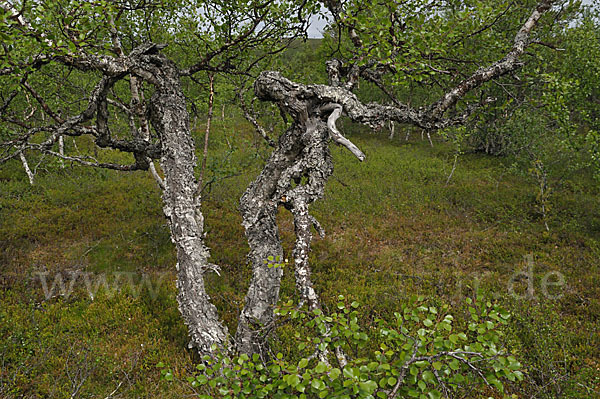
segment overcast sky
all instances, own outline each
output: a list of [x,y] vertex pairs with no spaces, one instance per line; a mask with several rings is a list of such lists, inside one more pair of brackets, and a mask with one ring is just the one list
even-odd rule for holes
[[[328,21],[318,16],[313,16],[308,30],[308,34],[309,38],[322,38],[323,36],[322,32]],[[330,15],[323,6],[321,10],[329,15]]]
[[311,23],[308,29],[308,34],[309,38],[321,38],[323,37],[322,32],[326,24],[326,22],[313,17],[311,20]]

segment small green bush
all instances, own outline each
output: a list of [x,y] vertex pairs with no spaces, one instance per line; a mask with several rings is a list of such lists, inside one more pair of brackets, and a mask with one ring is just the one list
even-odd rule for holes
[[[468,299],[470,319],[463,332],[455,327],[447,306],[440,309],[425,304],[422,297],[413,299],[401,311],[396,313],[394,321],[377,320],[371,331],[364,331],[359,324],[359,304],[355,301],[348,305],[340,295],[336,311],[327,315],[319,309],[311,311],[295,306],[292,301],[283,304],[277,311],[280,322],[293,323],[297,345],[288,354],[279,353],[266,361],[255,354],[251,358],[245,355],[231,357],[221,353],[212,358],[206,355],[194,375],[188,377],[188,382],[199,392],[199,398],[382,398],[404,397],[430,399],[455,396],[468,390],[479,389],[483,392],[504,392],[503,381],[519,381],[523,379],[522,366],[502,345],[502,328],[510,317],[509,313],[497,305],[490,302],[475,304]],[[160,362],[163,378],[168,381],[175,379],[172,371]]]

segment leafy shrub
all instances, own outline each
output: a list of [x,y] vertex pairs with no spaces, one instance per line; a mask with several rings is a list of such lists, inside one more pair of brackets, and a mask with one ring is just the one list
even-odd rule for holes
[[[244,354],[232,357],[222,353],[213,358],[205,356],[195,375],[187,377],[193,388],[200,388],[200,398],[376,398],[410,397],[429,399],[454,396],[469,389],[504,392],[503,380],[522,381],[521,364],[504,349],[501,343],[503,335],[502,328],[510,317],[509,313],[493,303],[474,304],[468,299],[470,319],[463,332],[454,326],[454,319],[445,305],[442,309],[425,305],[422,298],[415,298],[400,312],[395,313],[395,321],[377,320],[371,331],[365,331],[359,324],[359,303],[353,302],[348,306],[341,295],[335,311],[327,315],[319,309],[312,311],[297,307],[290,300],[277,310],[281,320],[293,324],[297,346],[288,353],[277,353],[272,359],[264,360],[256,354],[251,357]],[[173,372],[161,363],[163,377],[167,380],[174,380]]]

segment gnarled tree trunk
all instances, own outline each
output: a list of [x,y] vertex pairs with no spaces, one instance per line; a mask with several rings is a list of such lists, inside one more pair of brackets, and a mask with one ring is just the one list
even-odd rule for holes
[[161,166],[165,174],[163,195],[164,212],[168,219],[172,238],[177,250],[177,301],[190,335],[190,348],[195,348],[202,354],[211,353],[213,344],[224,349],[227,345],[227,329],[220,321],[218,314],[205,289],[204,274],[211,271],[216,267],[208,262],[209,253],[203,242],[203,218],[196,199],[197,187],[194,170],[196,164],[195,149],[190,130],[185,98],[181,89],[178,72],[174,65],[162,56],[162,65],[148,68],[153,75],[156,91],[151,99],[151,122],[159,134],[162,146]]
[[240,200],[240,209],[243,219],[243,224],[250,249],[249,257],[253,270],[251,282],[247,293],[245,306],[241,314],[235,339],[237,348],[241,353],[265,353],[264,339],[272,323],[274,308],[279,298],[279,289],[283,271],[281,267],[275,267],[276,263],[283,261],[283,251],[276,221],[277,212],[282,199],[283,192],[290,183],[287,171],[295,162],[301,150],[297,137],[303,133],[301,128],[290,128],[280,137],[277,147],[267,162],[262,172],[248,188]]
[[338,118],[342,107],[321,107],[318,102],[307,101],[294,97],[294,84],[288,81],[274,85],[269,81],[265,87],[259,78],[255,85],[255,91],[260,99],[278,102],[294,119],[292,126],[281,136],[275,149],[258,178],[252,183],[242,197],[240,203],[246,235],[251,249],[249,256],[253,269],[253,274],[244,309],[241,314],[236,337],[237,349],[243,353],[260,353],[265,355],[265,337],[271,327],[274,317],[273,310],[278,300],[280,283],[284,270],[273,265],[283,262],[283,252],[280,241],[276,219],[279,206],[283,206],[292,212],[297,239],[293,253],[297,288],[302,300],[312,309],[320,307],[319,301],[310,279],[310,269],[308,261],[313,225],[322,236],[324,232],[316,219],[309,214],[309,205],[323,195],[325,183],[334,170],[328,145],[334,133],[329,127],[333,123],[323,116],[332,110]]

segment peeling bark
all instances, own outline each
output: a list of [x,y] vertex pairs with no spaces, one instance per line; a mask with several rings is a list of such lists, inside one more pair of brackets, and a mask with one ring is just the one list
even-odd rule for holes
[[[240,317],[236,339],[237,349],[243,353],[260,353],[266,357],[264,339],[274,319],[273,311],[279,297],[280,281],[284,271],[279,267],[273,267],[273,263],[278,263],[276,259],[282,260],[283,254],[276,220],[279,204],[291,211],[294,216],[294,224],[298,239],[293,252],[297,287],[302,299],[313,309],[320,306],[310,278],[310,270],[308,259],[312,237],[311,227],[314,226],[323,234],[320,224],[308,213],[308,206],[323,195],[325,183],[334,170],[328,146],[329,134],[326,123],[317,116],[302,123],[295,123],[282,135],[276,148],[259,177],[251,184],[241,199],[240,208],[243,218],[243,223],[251,250],[249,256],[253,269],[253,273],[244,308]],[[276,262],[265,262],[273,258]]]
[[235,340],[237,348],[241,353],[260,353],[265,355],[264,336],[274,318],[273,310],[279,298],[280,281],[284,271],[280,267],[273,267],[274,262],[266,263],[269,258],[282,260],[283,252],[276,220],[277,210],[283,193],[280,186],[285,190],[290,183],[284,172],[291,166],[301,150],[296,137],[303,132],[301,128],[292,127],[281,136],[276,149],[268,160],[262,172],[248,188],[240,200],[240,210],[250,251],[248,256],[253,272],[244,307],[241,313]]
[[309,261],[309,256],[312,237],[312,226],[322,237],[326,234],[316,219],[309,214],[309,205],[323,196],[325,185],[328,179],[333,174],[333,164],[329,148],[329,132],[327,126],[319,119],[313,118],[309,120],[305,136],[307,144],[301,155],[299,165],[306,180],[305,184],[301,184],[287,191],[285,195],[287,208],[291,211],[294,217],[294,224],[296,239],[293,255],[294,259],[296,288],[303,302],[307,304],[310,310],[320,308],[320,302],[313,286]]
[[247,238],[251,249],[249,257],[253,267],[253,275],[236,336],[237,349],[243,353],[258,352],[264,354],[264,336],[273,320],[273,309],[278,299],[280,280],[284,272],[279,268],[272,267],[264,260],[281,258],[283,254],[276,221],[278,206],[282,205],[293,214],[296,242],[293,252],[296,284],[302,302],[312,309],[320,308],[320,302],[311,280],[309,257],[313,226],[323,236],[324,232],[317,220],[309,214],[309,207],[314,201],[322,197],[327,180],[334,171],[328,143],[333,139],[349,148],[360,160],[364,159],[364,154],[355,146],[341,135],[335,126],[335,122],[340,115],[342,107],[338,104],[318,101],[295,90],[298,86],[288,80],[280,81],[274,86],[259,79],[255,84],[255,92],[259,98],[276,102],[279,107],[294,118],[293,124],[280,138],[277,146],[259,177],[251,184],[241,199],[240,206]]
[[[265,355],[264,336],[273,321],[273,309],[279,299],[279,288],[283,270],[266,263],[267,259],[282,259],[283,255],[276,219],[279,205],[283,206],[292,212],[298,240],[294,249],[295,272],[297,279],[297,287],[303,300],[313,307],[319,307],[318,297],[312,287],[308,257],[312,236],[311,227],[315,225],[322,234],[321,226],[308,212],[309,205],[323,195],[325,182],[334,170],[328,146],[330,135],[319,105],[295,96],[294,91],[284,88],[272,93],[281,101],[276,101],[279,106],[294,117],[294,123],[280,138],[276,148],[258,177],[248,188],[240,200],[240,209],[250,249],[249,259],[253,268],[253,274],[236,335],[237,349],[243,353],[258,352]],[[256,81],[255,92],[260,95],[264,88],[260,86],[261,82]]]
[[190,131],[186,101],[181,89],[178,72],[174,65],[164,58],[160,56],[161,68],[149,68],[156,80],[156,91],[151,99],[151,120],[160,137],[162,145],[161,165],[165,175],[164,182],[165,188],[163,192],[164,212],[169,221],[173,241],[177,249],[177,281],[179,309],[189,330],[190,340],[189,347],[194,348],[202,354],[211,353],[213,344],[224,349],[227,345],[228,334],[226,328],[220,321],[216,309],[205,290],[204,274],[215,269],[208,261],[209,253],[203,242],[203,218],[197,207],[195,196],[197,185],[194,175],[194,168],[196,164],[195,148]]

